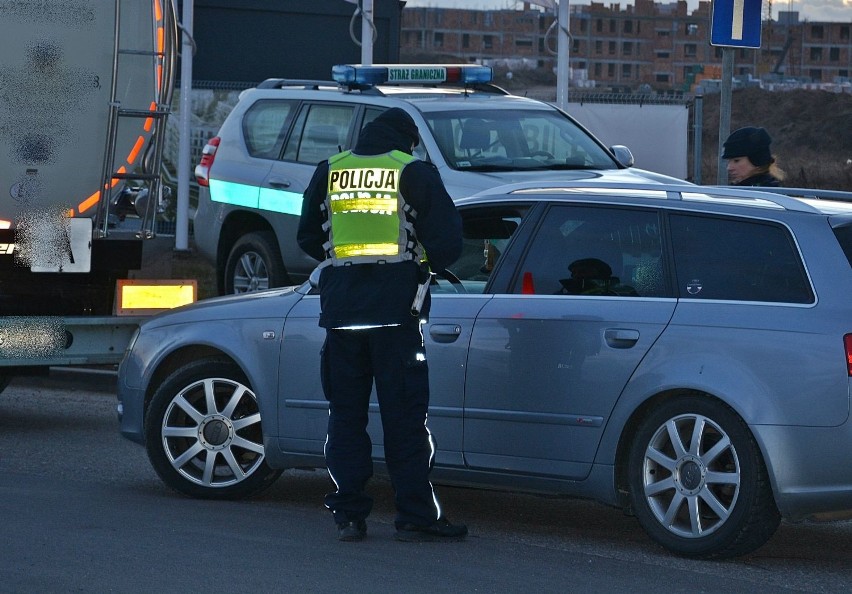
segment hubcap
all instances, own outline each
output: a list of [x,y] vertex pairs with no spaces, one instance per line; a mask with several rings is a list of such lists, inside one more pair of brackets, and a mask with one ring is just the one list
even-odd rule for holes
[[674,479],[679,491],[686,495],[694,495],[698,493],[704,484],[705,469],[700,459],[690,456],[685,456],[678,462],[677,469]]
[[643,470],[644,495],[649,506],[658,521],[668,530],[676,535],[688,538],[702,537],[719,529],[729,517],[737,501],[741,479],[741,470],[737,453],[729,437],[720,426],[707,417],[695,414],[684,414],[671,419],[657,429],[646,449]]
[[162,422],[161,433],[164,450],[173,468],[186,479],[196,484],[216,488],[236,484],[249,478],[258,468],[264,459],[260,413],[254,393],[241,383],[225,378],[209,378],[192,383],[175,396],[167,409]]
[[228,419],[217,415],[212,415],[204,420],[199,427],[199,439],[203,445],[209,449],[221,449],[226,446],[233,438],[233,426]]

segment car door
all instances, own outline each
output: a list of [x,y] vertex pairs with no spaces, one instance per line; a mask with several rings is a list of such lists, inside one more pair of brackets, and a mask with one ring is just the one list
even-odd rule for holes
[[[279,368],[278,424],[280,429],[279,442],[281,449],[289,452],[322,454],[327,433],[328,407],[320,381],[320,355],[326,331],[318,326],[320,303],[318,295],[308,295],[292,308],[285,322]],[[424,328],[424,339],[430,372],[431,393],[428,423],[437,445],[435,464],[459,467],[464,466],[461,448],[462,409],[465,363],[470,334],[476,313],[486,297],[482,295],[465,295],[449,291],[443,282],[435,285],[438,293],[434,298],[432,319]],[[368,430],[373,446],[373,459],[384,460],[382,423],[374,388],[370,401]]]
[[[528,208],[500,207],[462,209],[464,239],[461,257],[445,272],[438,273],[430,287],[432,304],[429,319],[423,327],[430,381],[430,402],[428,424],[437,445],[435,465],[450,467],[464,467],[462,447],[464,388],[470,339],[476,315],[493,296],[489,284],[500,255],[526,214]],[[279,406],[278,415],[281,448],[291,452],[322,453],[326,434],[328,408],[319,381],[319,358],[326,331],[317,325],[320,308],[319,295],[308,295],[292,308],[285,322],[279,372]],[[374,392],[371,399],[368,429],[373,445],[373,458],[383,459],[381,421]]]
[[484,304],[474,323],[467,365],[464,412],[464,453],[467,466],[478,469],[582,479],[588,474],[607,419],[630,376],[670,320],[676,304],[666,280],[660,219],[657,210],[574,204],[555,204],[546,209],[531,241],[512,244],[518,264],[511,271],[499,270],[506,279],[505,290]]
[[278,404],[279,445],[282,450],[293,453],[322,454],[327,432],[328,407],[320,381],[320,354],[325,338],[326,331],[318,325],[320,302],[318,293],[304,296],[290,311],[282,328],[282,344],[279,361]]

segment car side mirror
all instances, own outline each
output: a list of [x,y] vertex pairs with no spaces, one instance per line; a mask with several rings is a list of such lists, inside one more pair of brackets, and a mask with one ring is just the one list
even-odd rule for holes
[[626,167],[631,167],[635,164],[635,160],[629,148],[623,145],[611,145],[610,150],[620,164]]

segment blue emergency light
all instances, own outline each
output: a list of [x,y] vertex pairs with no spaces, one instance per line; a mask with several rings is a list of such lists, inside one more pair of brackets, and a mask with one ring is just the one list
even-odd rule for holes
[[481,83],[490,83],[493,78],[493,72],[490,66],[472,65],[394,64],[365,66],[364,65],[335,65],[332,70],[332,78],[339,84],[346,86],[377,85],[384,84],[394,85],[417,84],[436,84],[465,85]]

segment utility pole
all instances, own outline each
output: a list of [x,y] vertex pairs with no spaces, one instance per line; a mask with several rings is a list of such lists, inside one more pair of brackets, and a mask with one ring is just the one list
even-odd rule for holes
[[373,64],[373,47],[374,25],[373,19],[374,15],[374,0],[362,0],[362,9],[361,46],[361,65],[369,66]]
[[192,75],[193,45],[192,41],[193,19],[193,0],[184,0],[183,4],[181,30],[181,76],[178,159],[177,170],[177,192],[175,246],[175,251],[188,251],[189,197],[189,184],[192,174],[190,146],[192,107],[191,95],[192,87]]
[[[761,45],[761,0],[714,0],[711,22],[711,45],[722,47],[723,64],[720,103],[720,116],[718,141],[720,150],[730,131],[732,81],[733,77],[735,48],[750,48],[759,49]],[[724,186],[727,182],[727,173],[719,150],[718,155],[717,183]]]
[[560,109],[567,110],[570,75],[570,36],[569,21],[570,17],[569,4],[569,0],[559,0],[557,20],[558,27],[557,34],[557,105]]

